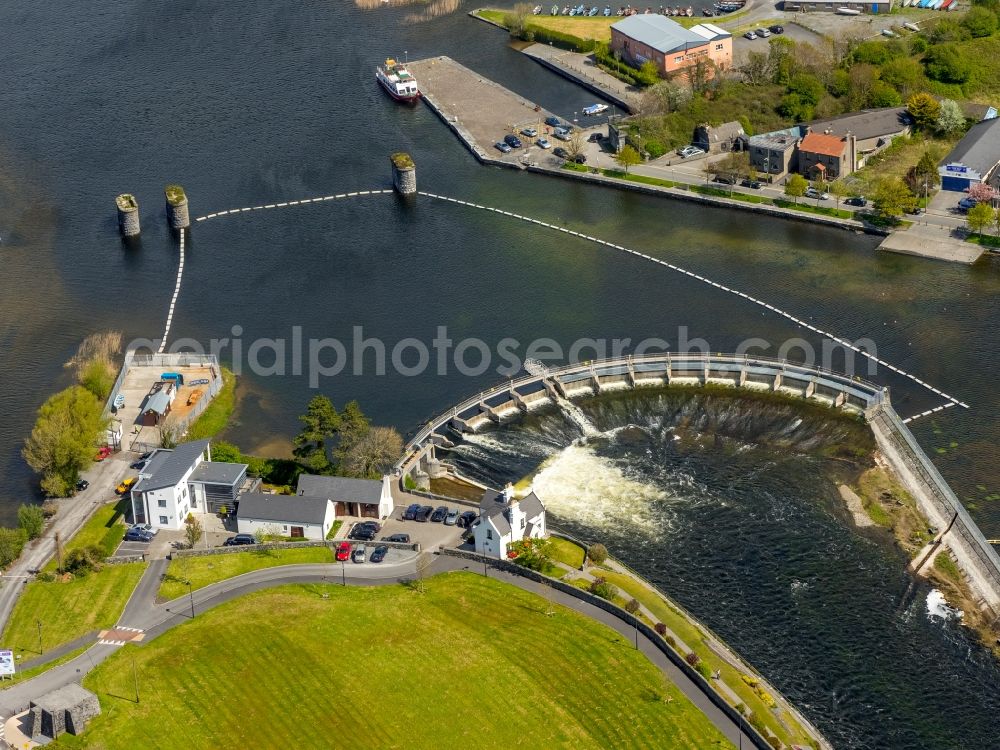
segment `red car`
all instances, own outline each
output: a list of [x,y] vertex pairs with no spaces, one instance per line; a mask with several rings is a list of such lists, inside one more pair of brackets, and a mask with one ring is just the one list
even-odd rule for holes
[[109,446],[105,445],[100,447],[94,459],[94,460],[99,462],[104,460],[111,455],[112,452]]
[[351,552],[351,544],[348,542],[341,542],[336,549],[336,561],[344,562],[350,559]]

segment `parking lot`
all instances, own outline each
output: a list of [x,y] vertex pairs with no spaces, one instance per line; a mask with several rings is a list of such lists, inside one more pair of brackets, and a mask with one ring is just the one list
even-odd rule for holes
[[[453,547],[459,545],[465,529],[456,526],[448,526],[443,523],[408,521],[402,520],[406,505],[395,507],[391,516],[382,523],[382,527],[376,536],[376,542],[393,534],[404,533],[409,535],[411,542],[420,544],[423,551],[433,551],[442,547]],[[345,522],[338,535],[337,539],[346,539],[354,523],[360,522],[367,519],[351,519],[351,523]],[[436,508],[441,505],[456,509],[461,512],[472,508],[453,503],[435,502],[427,500],[426,504]]]

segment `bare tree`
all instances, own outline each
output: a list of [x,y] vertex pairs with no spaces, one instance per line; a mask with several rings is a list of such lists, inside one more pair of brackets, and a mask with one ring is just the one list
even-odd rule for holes
[[402,453],[402,438],[396,430],[386,427],[372,427],[354,444],[346,455],[343,468],[349,475],[368,478],[378,478],[387,472]]
[[565,148],[571,160],[578,156],[583,152],[585,143],[582,130],[576,128],[570,135],[570,137],[566,144]]

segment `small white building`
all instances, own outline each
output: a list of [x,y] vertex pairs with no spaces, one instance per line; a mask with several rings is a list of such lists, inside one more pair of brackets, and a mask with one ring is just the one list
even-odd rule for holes
[[513,488],[509,484],[501,493],[487,491],[483,496],[480,507],[480,522],[474,529],[475,550],[478,553],[499,559],[506,559],[509,544],[515,541],[530,538],[542,538],[547,535],[545,510],[543,504],[533,491],[518,501],[513,495]]
[[380,480],[361,479],[331,476],[302,474],[298,479],[296,494],[300,496],[323,497],[333,501],[335,517],[350,516],[384,519],[391,515],[394,505],[391,490],[391,479],[387,475]]
[[217,513],[224,507],[231,512],[239,492],[254,488],[260,481],[247,479],[247,464],[210,462],[210,440],[200,440],[181,444],[173,449],[158,449],[139,473],[137,482],[130,490],[134,522],[164,529],[181,530],[189,513]]
[[240,533],[255,535],[259,533],[270,534],[320,541],[325,539],[334,523],[335,515],[333,502],[329,498],[298,495],[247,493],[239,496],[237,503],[237,526]]

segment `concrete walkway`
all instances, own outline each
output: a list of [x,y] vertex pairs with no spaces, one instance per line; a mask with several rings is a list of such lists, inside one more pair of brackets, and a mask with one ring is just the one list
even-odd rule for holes
[[982,246],[965,241],[964,238],[956,236],[956,230],[949,227],[936,224],[914,224],[904,230],[898,230],[889,235],[880,245],[878,249],[904,254],[939,260],[971,264],[979,260],[985,250]]
[[[422,575],[461,570],[478,571],[479,566],[460,558],[437,556],[423,569],[423,561],[429,555],[422,555],[409,563],[388,568],[360,567],[351,568],[338,564],[311,564],[283,566],[258,570],[199,589],[190,597],[186,596],[161,605],[153,605],[158,580],[151,564],[129,602],[118,626],[139,628],[145,631],[147,641],[190,619],[207,610],[250,593],[277,586],[299,583],[323,583],[368,586],[395,584]],[[622,636],[621,644],[639,649],[735,745],[754,747],[751,738],[725,714],[678,668],[648,639],[611,614],[579,599],[521,577],[488,568],[487,576],[532,592],[602,623]],[[97,643],[83,654],[32,679],[0,692],[0,715],[4,720],[27,709],[30,701],[67,684],[80,681],[89,672],[118,650],[119,646]]]

